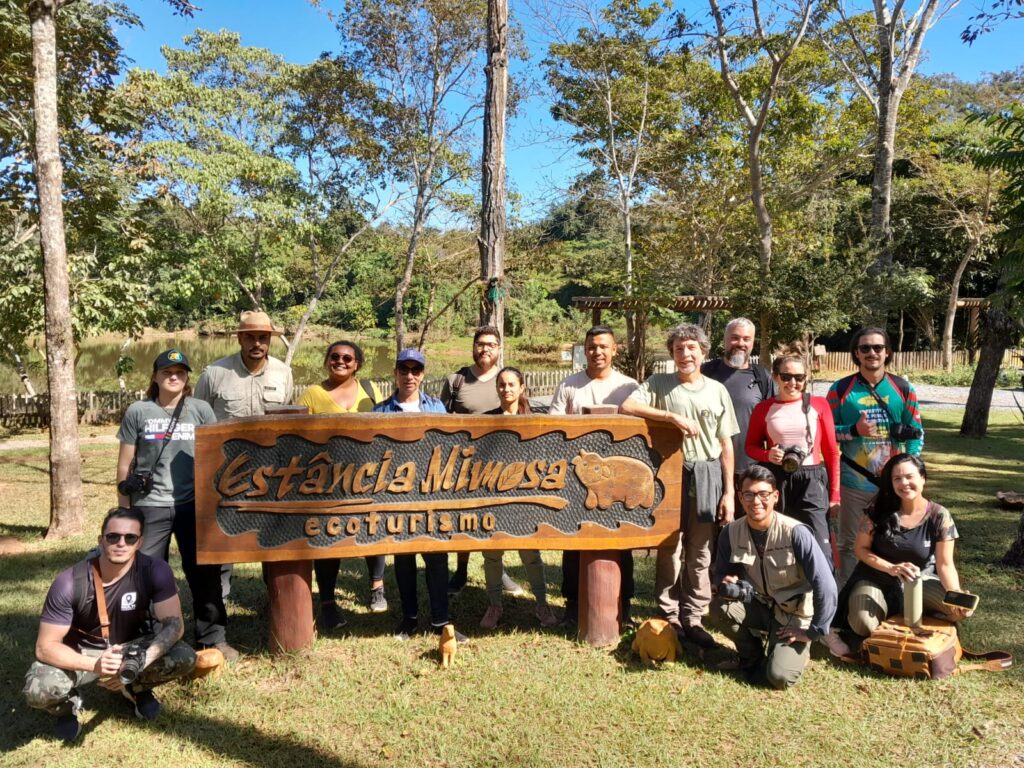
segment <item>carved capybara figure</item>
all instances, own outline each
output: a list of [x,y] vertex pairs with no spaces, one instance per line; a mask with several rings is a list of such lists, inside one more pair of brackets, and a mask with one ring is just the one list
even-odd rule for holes
[[651,507],[655,498],[654,475],[650,467],[636,459],[619,456],[604,457],[595,453],[582,451],[572,461],[577,476],[588,492],[585,501],[585,508],[606,510],[617,502],[622,502],[627,509],[633,509],[638,506]]
[[673,627],[666,620],[653,618],[643,622],[638,629],[632,644],[632,650],[639,653],[642,663],[647,666],[652,667],[657,662],[670,661],[674,662],[682,650],[678,637]]
[[441,667],[447,669],[454,660],[458,645],[455,633],[455,627],[451,624],[446,624],[442,629],[439,641],[439,648]]

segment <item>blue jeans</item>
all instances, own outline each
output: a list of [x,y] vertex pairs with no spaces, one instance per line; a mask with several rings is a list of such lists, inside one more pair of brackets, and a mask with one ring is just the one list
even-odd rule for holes
[[[448,553],[425,553],[420,555],[424,562],[424,569],[430,607],[432,626],[441,626],[449,622],[447,587],[448,575]],[[413,619],[418,616],[418,604],[416,570],[416,555],[410,554],[394,555],[394,568],[401,604],[403,617]]]

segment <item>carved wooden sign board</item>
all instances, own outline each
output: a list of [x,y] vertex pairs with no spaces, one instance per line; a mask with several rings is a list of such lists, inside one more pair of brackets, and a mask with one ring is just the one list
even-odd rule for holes
[[437,414],[339,414],[335,415],[291,415],[235,419],[196,429],[196,493],[198,557],[200,563],[294,560],[435,551],[472,551],[490,549],[620,549],[656,546],[678,528],[683,467],[678,429],[627,416],[472,416]]

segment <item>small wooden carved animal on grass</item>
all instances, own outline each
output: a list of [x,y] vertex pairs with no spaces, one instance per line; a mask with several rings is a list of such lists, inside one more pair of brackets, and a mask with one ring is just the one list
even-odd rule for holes
[[439,642],[440,663],[443,668],[447,669],[454,660],[458,645],[453,624],[446,624],[442,629]]
[[632,645],[632,650],[639,653],[642,663],[649,667],[653,667],[656,662],[670,661],[674,662],[682,650],[679,640],[673,627],[666,620],[653,618],[643,622],[638,629]]
[[582,451],[572,461],[577,477],[587,489],[585,508],[607,510],[616,502],[622,502],[627,509],[631,510],[638,506],[651,507],[655,498],[654,476],[650,467],[637,459],[621,456],[604,457],[596,453]]

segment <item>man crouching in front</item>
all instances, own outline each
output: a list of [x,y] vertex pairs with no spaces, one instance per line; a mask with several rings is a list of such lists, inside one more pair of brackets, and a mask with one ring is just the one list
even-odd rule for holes
[[788,688],[797,682],[809,660],[811,642],[829,636],[829,628],[837,607],[837,587],[831,568],[810,528],[774,511],[779,498],[772,472],[759,464],[748,468],[740,477],[740,500],[746,515],[730,524],[720,533],[713,581],[717,594],[714,611],[723,624],[722,630],[734,642],[739,658],[738,668],[746,671],[749,681],[781,689]]
[[183,619],[175,580],[168,563],[139,553],[144,529],[144,516],[137,509],[114,508],[105,516],[99,538],[98,557],[91,551],[90,556],[60,573],[50,588],[42,612],[35,650],[37,660],[27,672],[24,692],[30,706],[56,714],[55,737],[67,742],[75,741],[81,731],[78,714],[83,706],[79,688],[94,681],[108,690],[122,693],[139,718],[152,719],[158,716],[161,707],[151,691],[152,687],[189,674],[196,662],[195,651],[179,641],[183,634]]

